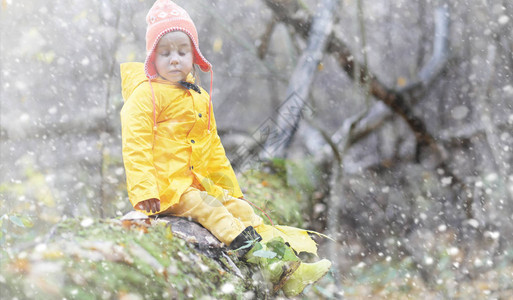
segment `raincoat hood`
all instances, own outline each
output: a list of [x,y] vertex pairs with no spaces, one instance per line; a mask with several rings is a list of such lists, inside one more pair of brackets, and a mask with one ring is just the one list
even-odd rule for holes
[[120,67],[121,77],[122,81],[121,86],[122,84],[122,94],[124,101],[127,101],[132,94],[135,89],[142,83],[149,80],[147,79],[144,69],[144,65],[141,63],[123,63]]

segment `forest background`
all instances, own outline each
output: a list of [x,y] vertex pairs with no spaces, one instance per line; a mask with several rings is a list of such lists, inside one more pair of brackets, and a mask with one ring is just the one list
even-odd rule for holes
[[[264,167],[273,172],[266,159],[282,166],[288,184],[298,190],[303,200],[305,227],[331,235],[337,242],[321,244],[321,254],[335,253],[336,283],[358,277],[364,293],[395,289],[425,289],[451,297],[465,293],[487,297],[513,295],[513,177],[512,173],[513,83],[513,3],[506,0],[443,1],[439,0],[353,0],[335,1],[283,0],[207,1],[175,1],[189,12],[198,27],[201,49],[214,67],[213,103],[221,138],[238,174]],[[153,1],[21,1],[3,0],[0,23],[0,207],[3,246],[15,248],[21,241],[14,228],[30,224],[32,237],[45,233],[64,218],[79,217],[112,218],[129,211],[121,153],[119,112],[123,104],[120,90],[119,63],[144,60],[145,16]],[[308,69],[308,79],[297,75],[310,63],[316,66]],[[201,74],[201,85],[209,86],[209,74]],[[319,50],[309,47],[317,35]],[[322,23],[316,15],[328,16]]]

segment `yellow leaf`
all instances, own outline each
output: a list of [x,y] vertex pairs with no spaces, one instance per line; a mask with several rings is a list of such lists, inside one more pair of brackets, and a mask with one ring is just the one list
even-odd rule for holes
[[134,51],[130,52],[127,56],[127,61],[131,62],[134,61],[135,61],[136,55]]
[[173,240],[173,233],[170,226],[167,226],[166,229],[166,238],[169,240]]
[[222,49],[223,44],[223,40],[220,38],[216,38],[213,44],[213,49],[215,53],[216,51],[216,53],[221,51]]
[[276,237],[282,237],[284,241],[289,243],[291,247],[297,252],[307,252],[312,254],[317,255],[317,246],[315,242],[311,238],[308,234],[308,231],[294,227],[278,225],[274,226],[263,224],[256,228],[257,232],[262,236],[264,243]]
[[324,234],[314,231],[310,230],[306,230],[308,233],[315,234],[322,237],[329,239],[334,242],[336,241],[332,238]]
[[47,51],[49,52],[42,52],[37,54],[36,56],[39,61],[49,64],[53,62],[55,58],[55,52],[51,51]]
[[407,79],[403,77],[399,77],[397,80],[397,85],[400,87],[404,87],[406,85],[407,81]]
[[86,10],[83,10],[82,12],[74,16],[73,21],[74,22],[76,22],[87,18],[87,14],[88,14]]
[[64,257],[64,253],[61,251],[55,250],[53,251],[46,251],[43,253],[43,257],[46,259],[54,260],[57,259],[62,258]]

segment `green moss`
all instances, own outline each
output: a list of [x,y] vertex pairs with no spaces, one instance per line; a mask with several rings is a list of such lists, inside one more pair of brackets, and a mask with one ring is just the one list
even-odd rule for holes
[[[52,241],[39,251],[32,249],[24,261],[28,262],[18,269],[11,266],[21,264],[16,257],[3,267],[0,287],[7,297],[35,298],[30,295],[46,295],[50,298],[85,299],[105,298],[116,299],[125,294],[139,295],[142,299],[185,298],[200,298],[206,295],[221,299],[234,299],[239,298],[252,287],[231,273],[224,271],[221,265],[196,251],[192,246],[177,238],[170,238],[165,226],[157,224],[147,227],[142,224],[135,224],[130,228],[124,228],[121,222],[116,220],[104,221],[95,220],[92,225],[85,227],[80,225],[80,220],[68,220],[59,225]],[[43,264],[57,270],[61,277],[51,278],[40,268]],[[224,295],[221,287],[230,282],[234,288],[232,292]],[[134,247],[138,247],[146,254],[138,257]],[[40,286],[30,284],[29,280],[41,282]],[[45,289],[53,291],[49,295]]]
[[302,201],[301,193],[296,189],[289,186],[286,179],[281,172],[272,174],[260,171],[251,170],[240,177],[240,185],[245,188],[245,198],[254,204],[259,207],[254,211],[261,215],[265,222],[269,223],[267,218],[258,208],[260,208],[268,214],[275,224],[279,224],[300,227],[302,227],[303,223],[302,212],[304,208],[304,201]]

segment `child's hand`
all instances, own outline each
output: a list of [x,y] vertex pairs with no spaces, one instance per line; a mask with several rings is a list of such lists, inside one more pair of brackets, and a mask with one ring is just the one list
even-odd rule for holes
[[140,210],[144,210],[149,213],[150,212],[155,213],[159,211],[160,211],[160,200],[155,198],[152,198],[138,203],[135,208]]

